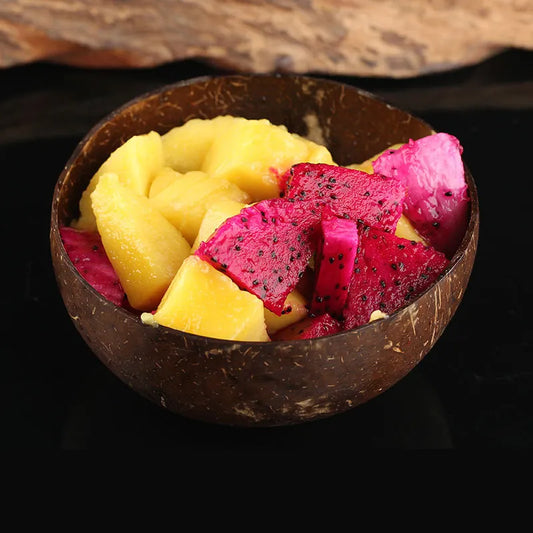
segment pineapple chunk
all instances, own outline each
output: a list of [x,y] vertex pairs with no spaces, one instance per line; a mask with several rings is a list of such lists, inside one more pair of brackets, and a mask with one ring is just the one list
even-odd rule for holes
[[373,174],[372,158],[367,160],[361,163],[355,163],[348,165],[347,164],[347,168],[359,170],[370,174]]
[[201,222],[209,205],[221,199],[231,199],[238,202],[248,203],[250,199],[249,195],[244,192],[234,184],[222,178],[209,177],[206,173],[199,171],[191,171],[184,174],[175,173],[175,180],[154,196],[149,199],[152,205],[170,221],[183,235],[191,245],[195,240],[199,230]]
[[267,333],[264,319],[263,304],[256,296],[240,289],[230,278],[196,256],[190,255],[183,263],[153,316],[153,320],[158,324],[182,331],[214,338],[245,341],[268,341],[269,337]]
[[151,206],[147,198],[135,193],[121,182],[116,174],[109,173],[101,175],[91,197],[98,231],[101,236],[104,248],[117,274],[132,307],[139,310],[153,310],[157,306],[183,261],[190,253],[190,246],[180,232],[161,214]]
[[194,253],[202,241],[207,240],[214,232],[226,219],[239,213],[248,204],[229,199],[224,199],[214,203],[208,207],[203,218],[197,235],[191,249],[191,253]]
[[336,165],[332,158],[332,156],[328,149],[324,146],[315,143],[306,139],[304,139],[309,151],[305,162],[314,163],[323,163],[332,165]]
[[410,240],[423,243],[425,246],[428,243],[419,234],[414,227],[409,219],[408,219],[403,213],[398,221],[395,233],[396,236]]
[[233,121],[233,117],[224,115],[209,119],[201,119],[197,118],[191,119],[184,124],[173,128],[162,136],[162,140],[164,157],[164,164],[181,173],[185,173],[192,170],[201,170],[204,159],[216,136],[221,132],[223,132],[225,127]]
[[283,310],[281,316],[279,316],[267,309],[264,309],[266,326],[268,335],[272,335],[278,331],[303,319],[308,315],[307,300],[296,288],[293,291],[289,293],[285,301]]
[[[331,163],[331,156],[325,148],[319,152],[316,149],[316,144],[288,132],[287,127],[274,125],[267,119],[252,120],[237,117],[224,128],[223,133],[215,137],[202,165],[202,170],[212,177],[225,178],[250,194],[253,202],[279,196],[280,191],[278,177],[286,171],[292,164],[308,161],[310,154],[316,162]],[[317,157],[323,161],[316,161]]]
[[401,147],[404,143],[397,143],[399,144],[394,144],[390,146],[384,150],[374,155],[361,163],[355,163],[347,166],[351,168],[363,171],[371,174],[374,173],[373,162],[385,152],[389,150],[396,150]]
[[[403,214],[402,214],[399,220],[394,234],[399,237],[427,244],[425,240],[421,237],[414,227],[409,219]],[[389,150],[396,150],[404,144],[400,143],[392,145],[361,163],[348,165],[348,167],[366,172],[370,174],[374,172],[373,166],[373,162],[385,152]]]
[[175,181],[179,177],[184,175],[175,171],[170,167],[165,166],[160,169],[156,175],[155,175],[149,190],[148,197],[151,198],[157,195],[164,189]]
[[129,139],[109,156],[92,178],[87,188],[83,193],[79,204],[80,216],[78,220],[73,223],[74,227],[81,230],[96,230],[96,223],[91,202],[91,194],[95,189],[100,178],[103,174],[112,173],[117,174],[121,182],[137,194],[146,196],[155,173],[163,166],[163,151],[161,137],[158,132],[152,131],[146,134],[134,136]]

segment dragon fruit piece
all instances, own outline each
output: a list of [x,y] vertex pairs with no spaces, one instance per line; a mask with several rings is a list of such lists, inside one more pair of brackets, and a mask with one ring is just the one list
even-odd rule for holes
[[355,260],[355,266],[344,311],[344,328],[349,329],[368,323],[372,312],[378,310],[388,315],[408,304],[437,280],[450,262],[444,254],[431,247],[415,241],[411,241],[377,229],[368,227],[360,234],[359,252]]
[[77,230],[71,227],[65,226],[60,228],[60,234],[67,254],[82,277],[97,291],[103,296],[118,306],[129,308],[126,297],[119,279],[106,254],[99,233],[92,231]]
[[296,323],[290,325],[272,335],[271,339],[275,341],[284,340],[294,340],[316,338],[333,334],[342,330],[342,326],[340,322],[325,312],[324,314],[317,316],[309,316]]
[[229,276],[239,287],[252,293],[262,300],[265,307],[277,315],[281,315],[286,297],[293,290],[304,273],[315,248],[316,221],[308,216],[304,210],[289,202],[278,198],[264,200],[245,208],[238,214],[226,220],[208,240],[200,244],[195,254]]
[[359,240],[357,222],[335,216],[327,205],[323,211],[318,238],[316,261],[316,281],[310,308],[310,312],[315,315],[327,313],[334,317],[340,317],[347,298],[350,281],[354,268],[354,260],[356,256]]
[[284,191],[282,191],[283,197],[292,201],[308,205],[309,213],[319,218],[324,205],[328,204],[337,216],[354,220],[370,226],[382,228],[393,232],[402,213],[406,191],[399,179],[364,172],[355,169],[332,165],[317,163],[299,163],[290,168]]
[[396,150],[387,151],[373,162],[374,171],[387,176],[398,178],[408,189],[404,207],[405,213],[417,230],[430,244],[450,258],[454,254],[462,239],[466,229],[468,215],[469,199],[462,158],[463,149],[456,137],[446,133],[438,133],[415,140],[411,140]]

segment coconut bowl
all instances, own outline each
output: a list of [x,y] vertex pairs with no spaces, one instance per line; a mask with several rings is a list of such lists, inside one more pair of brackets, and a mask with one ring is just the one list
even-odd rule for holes
[[155,130],[162,134],[192,118],[213,118],[218,115],[229,114],[252,119],[266,118],[276,124],[284,124],[289,130],[327,145],[337,163],[345,165],[362,161],[391,145],[430,134],[434,129],[422,120],[366,92],[340,82],[295,75],[236,75],[230,76],[198,78],[166,86],[138,97],[111,113],[93,127],[77,146],[58,179],[52,199],[50,236],[53,265],[60,293],[75,327],[90,349],[107,368],[134,391],[150,401],[178,415],[211,423],[247,427],[263,427],[296,424],[332,416],[367,402],[388,389],[409,373],[428,353],[443,333],[461,302],[472,271],[478,241],[479,209],[476,187],[470,172],[466,169],[471,205],[466,233],[442,278],[409,304],[388,317],[352,330],[317,339],[270,342],[238,342],[214,339],[181,332],[161,326],[156,328],[143,324],[138,316],[107,301],[80,276],[68,256],[60,238],[59,228],[79,216],[78,202],[91,177],[112,152],[131,136]]

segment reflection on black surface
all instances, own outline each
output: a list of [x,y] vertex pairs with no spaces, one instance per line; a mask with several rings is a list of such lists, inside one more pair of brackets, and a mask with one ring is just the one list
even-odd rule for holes
[[527,447],[533,446],[533,348],[529,306],[533,298],[532,277],[529,271],[531,172],[530,158],[533,115],[533,53],[512,52],[471,68],[412,80],[342,78],[416,112],[437,129],[457,135],[464,148],[464,158],[477,183],[481,210],[480,243],[471,281],[460,308],[433,350],[412,373],[383,395],[356,409],[324,420],[288,427],[252,430],[209,425],[175,416],[139,397],[107,371],[88,350],[70,322],[57,290],[50,260],[48,234],[51,198],[55,181],[78,141],[107,112],[139,93],[183,78],[212,73],[208,68],[191,61],[143,71],[88,71],[39,64],[0,72],[0,163],[3,173],[4,198],[2,224],[5,246],[5,287],[0,291],[4,345],[0,381],[3,398],[4,446],[58,449],[95,449],[107,447],[169,447],[207,452],[272,452],[333,449],[346,450],[355,447],[412,449],[437,448]]

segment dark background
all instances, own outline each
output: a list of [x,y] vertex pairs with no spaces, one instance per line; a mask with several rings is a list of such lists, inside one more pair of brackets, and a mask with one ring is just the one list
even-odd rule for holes
[[533,446],[533,350],[530,306],[533,293],[530,255],[532,203],[533,52],[511,50],[477,65],[444,73],[400,80],[378,78],[332,77],[374,93],[430,122],[435,129],[456,135],[464,147],[463,157],[477,183],[481,212],[479,249],[471,280],[459,310],[431,352],[407,377],[377,398],[346,413],[320,421],[288,427],[264,429],[239,429],[205,424],[179,417],[145,401],[120,382],[91,354],[73,327],[58,293],[50,259],[48,234],[52,189],[66,161],[87,130],[117,106],[142,93],[165,84],[200,75],[226,73],[196,61],[185,61],[145,70],[86,70],[42,63],[0,70],[0,159],[2,198],[3,273],[1,294],[2,362],[1,375],[3,447],[60,450],[167,447],[189,452],[236,452],[240,453],[325,452],[361,448],[436,449],[529,448]]

